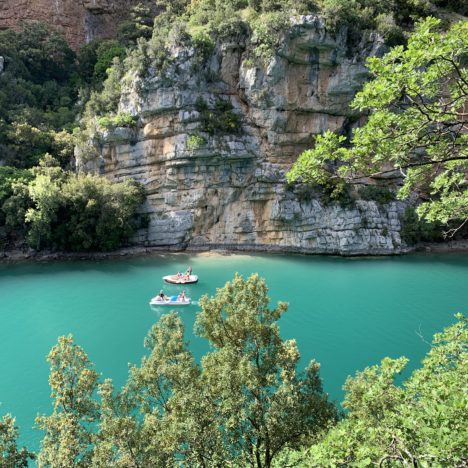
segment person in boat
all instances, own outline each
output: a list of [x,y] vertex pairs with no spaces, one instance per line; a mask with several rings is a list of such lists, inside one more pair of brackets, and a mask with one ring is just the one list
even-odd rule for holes
[[157,297],[157,300],[163,302],[161,301],[165,301],[167,300],[167,296],[164,294],[163,290],[160,290],[160,291]]
[[186,275],[190,277],[190,276],[192,273],[192,268],[193,267],[189,266],[186,272]]
[[185,290],[180,294],[179,295],[177,299],[177,301],[181,302],[185,302],[187,300],[185,292]]

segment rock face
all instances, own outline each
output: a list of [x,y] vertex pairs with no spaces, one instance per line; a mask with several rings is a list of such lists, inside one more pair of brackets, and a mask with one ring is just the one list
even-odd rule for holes
[[[311,145],[314,135],[327,130],[348,129],[360,119],[349,111],[348,104],[368,76],[363,63],[367,56],[379,53],[382,45],[378,38],[363,39],[357,55],[348,58],[345,31],[335,36],[328,35],[320,18],[304,17],[291,30],[278,54],[265,66],[254,65],[245,48],[237,43],[218,46],[213,56],[201,68],[195,51],[189,47],[177,46],[172,47],[172,62],[164,77],[152,72],[144,79],[134,76],[122,95],[118,110],[139,117],[138,129],[118,128],[101,134],[98,160],[79,162],[85,170],[97,170],[115,180],[130,176],[145,184],[148,196],[144,210],[149,216],[149,228],[140,230],[135,240],[138,244],[171,248],[205,249],[214,247],[242,250],[270,250],[351,255],[399,253],[406,248],[400,237],[400,216],[405,207],[400,201],[382,206],[373,201],[356,199],[346,204],[326,203],[319,191],[286,184],[285,174],[300,153]],[[234,131],[210,135],[206,130],[199,107],[200,98],[213,110],[221,102],[230,103],[241,122],[240,128]]]
[[127,18],[131,7],[140,3],[150,3],[142,0],[1,0],[0,5],[0,28],[15,28],[23,21],[39,21],[44,22],[57,29],[63,31],[68,42],[75,49],[96,37],[105,38],[114,36],[118,25],[123,19]]

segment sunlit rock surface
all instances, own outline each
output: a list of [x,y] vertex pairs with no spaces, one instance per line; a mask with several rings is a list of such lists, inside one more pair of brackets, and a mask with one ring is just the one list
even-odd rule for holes
[[[400,201],[382,206],[373,201],[355,200],[345,203],[328,202],[319,190],[287,185],[284,175],[300,153],[312,144],[314,136],[328,129],[349,131],[360,119],[347,106],[368,76],[364,63],[366,57],[382,53],[382,44],[378,37],[365,37],[352,55],[348,52],[345,30],[335,36],[328,34],[319,18],[303,16],[292,28],[275,57],[262,66],[249,59],[249,50],[243,44],[225,44],[218,46],[212,58],[202,67],[195,67],[194,50],[179,46],[172,49],[173,62],[163,78],[152,70],[146,78],[131,77],[121,97],[119,112],[131,113],[139,119],[138,129],[119,128],[102,134],[98,160],[78,161],[81,169],[98,171],[115,180],[131,177],[145,184],[148,196],[144,211],[148,216],[148,227],[139,231],[134,241],[142,245],[196,249],[217,248],[289,251],[351,255],[358,254],[388,254],[401,252],[405,247],[400,238],[400,216],[405,207]],[[243,122],[239,131],[211,136],[203,130],[195,103],[201,96],[210,106],[221,100],[228,100]],[[204,143],[195,148],[188,142],[192,135],[202,136]]]

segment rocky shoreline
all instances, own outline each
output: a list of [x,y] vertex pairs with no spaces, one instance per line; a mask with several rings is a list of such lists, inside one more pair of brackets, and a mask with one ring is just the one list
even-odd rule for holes
[[309,251],[298,248],[284,248],[280,246],[262,245],[240,245],[190,246],[181,245],[173,246],[160,246],[144,247],[140,246],[128,247],[108,252],[54,252],[46,251],[40,252],[30,249],[26,250],[14,249],[0,252],[0,264],[18,263],[23,262],[45,263],[57,261],[104,260],[110,259],[140,257],[161,254],[185,253],[190,254],[210,253],[216,255],[228,255],[256,253],[313,255],[339,256],[347,258],[404,255],[412,253],[445,253],[468,252],[468,240],[457,240],[441,243],[420,243],[399,253],[377,252],[369,252],[346,254],[338,251],[334,253],[326,252]]

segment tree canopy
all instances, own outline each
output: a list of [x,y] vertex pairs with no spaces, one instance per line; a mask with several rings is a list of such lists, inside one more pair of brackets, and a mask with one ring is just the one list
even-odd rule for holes
[[29,460],[35,460],[35,454],[24,447],[19,449],[17,445],[17,441],[19,433],[15,420],[11,415],[7,414],[0,419],[0,466],[7,468],[25,468],[28,466]]
[[403,178],[403,184],[399,191],[399,198],[405,198],[415,191],[423,201],[417,209],[419,216],[429,221],[439,221],[450,226],[453,233],[468,220],[468,193],[466,176],[468,168],[468,134],[466,109],[468,93],[468,72],[465,67],[468,50],[468,22],[458,22],[445,31],[436,30],[441,21],[430,17],[417,25],[406,46],[398,46],[382,57],[369,57],[367,65],[374,77],[356,96],[350,107],[356,110],[369,113],[366,123],[353,131],[351,138],[328,131],[316,138],[315,147],[302,153],[287,176],[288,180],[332,186],[336,194],[343,189],[343,183],[361,183],[367,178],[380,178],[392,175]]
[[47,358],[50,365],[49,383],[52,391],[51,396],[53,403],[53,413],[49,416],[41,415],[36,418],[37,427],[45,432],[38,458],[38,466],[63,467],[84,467],[89,466],[93,440],[92,424],[96,422],[98,417],[98,404],[93,394],[97,386],[98,375],[88,357],[81,347],[75,344],[71,335],[59,337],[57,344],[52,349]]
[[0,223],[5,223],[6,239],[0,239],[5,245],[25,242],[31,247],[38,250],[47,249],[66,251],[112,250],[127,242],[138,226],[137,209],[144,200],[144,191],[141,185],[130,179],[115,183],[97,175],[75,174],[61,169],[56,160],[47,155],[37,167],[22,170],[6,167],[0,168]]
[[402,385],[395,385],[395,377],[403,371],[408,361],[404,358],[395,359],[385,358],[379,366],[372,366],[348,379],[344,387],[346,394],[343,405],[347,412],[346,417],[326,434],[321,442],[305,451],[297,453],[285,453],[282,462],[297,460],[296,466],[313,467],[330,467],[341,466],[364,467],[418,466],[425,467],[441,466],[460,467],[467,463],[466,445],[468,433],[468,394],[467,390],[468,372],[468,330],[466,318],[458,314],[458,322],[434,336],[432,348],[424,359],[421,368],[416,370]]

